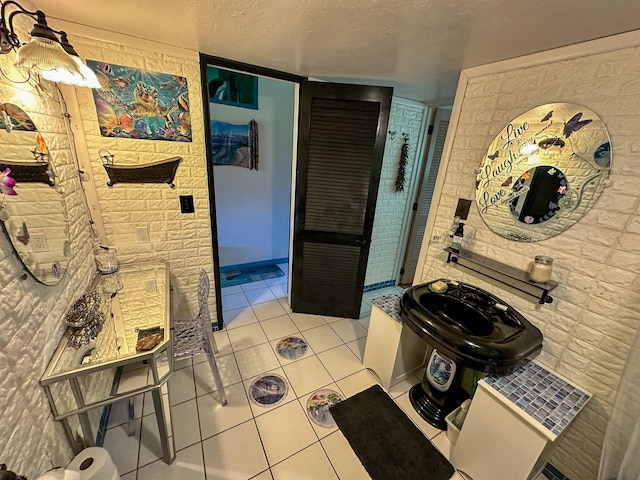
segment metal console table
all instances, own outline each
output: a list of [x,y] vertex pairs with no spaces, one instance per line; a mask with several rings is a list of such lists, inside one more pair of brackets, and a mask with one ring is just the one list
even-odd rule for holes
[[[78,453],[81,449],[69,423],[69,418],[78,415],[85,444],[92,447],[95,443],[89,416],[91,410],[146,392],[151,392],[160,435],[164,461],[169,465],[175,458],[175,445],[170,410],[169,394],[167,382],[174,372],[174,363],[170,296],[169,269],[165,263],[146,263],[142,264],[121,265],[118,272],[123,288],[113,294],[111,284],[113,276],[97,274],[89,291],[97,291],[102,293],[101,311],[105,314],[105,322],[98,336],[88,344],[76,349],[70,344],[71,330],[67,329],[50,361],[40,382],[48,398],[55,420],[61,421],[74,451]],[[150,351],[136,352],[136,346],[140,331],[149,329],[163,332],[163,340]]]

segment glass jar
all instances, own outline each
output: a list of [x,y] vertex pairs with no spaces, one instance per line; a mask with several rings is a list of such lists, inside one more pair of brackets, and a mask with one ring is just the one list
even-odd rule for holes
[[118,271],[118,262],[116,249],[103,247],[98,247],[96,250],[96,264],[98,272],[105,274],[112,274]]
[[546,283],[550,279],[552,271],[552,267],[553,259],[547,256],[536,256],[534,260],[530,265],[528,273],[529,279],[531,282],[538,283]]

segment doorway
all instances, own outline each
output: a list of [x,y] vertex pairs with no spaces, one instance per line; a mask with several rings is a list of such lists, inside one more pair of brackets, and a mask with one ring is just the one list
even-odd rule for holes
[[[317,82],[309,82],[304,78],[201,54],[201,74],[206,126],[209,133],[206,137],[213,250],[215,270],[218,328],[222,329],[229,306],[246,311],[247,305],[233,304],[233,300],[243,301],[241,296],[225,299],[222,293],[221,270],[228,268],[229,258],[237,260],[237,245],[224,245],[228,226],[242,229],[242,234],[234,239],[252,239],[262,246],[262,237],[249,226],[240,222],[238,205],[250,197],[253,184],[241,182],[231,186],[215,168],[236,168],[240,162],[250,173],[232,174],[245,178],[255,170],[260,173],[262,140],[257,141],[252,130],[260,127],[252,116],[264,103],[262,98],[247,96],[239,97],[237,85],[250,85],[250,77],[258,77],[256,84],[259,91],[263,76],[293,84],[295,92],[315,92],[294,97],[296,123],[288,131],[297,144],[291,165],[289,183],[297,185],[296,199],[290,211],[295,213],[295,230],[291,239],[288,258],[276,257],[254,260],[248,264],[288,261],[288,271],[296,272],[289,281],[292,307],[295,312],[358,317],[380,173],[380,164],[386,135],[392,92],[392,88]],[[328,280],[321,265],[339,265],[345,258],[345,249],[354,268],[351,276],[335,275]],[[229,220],[225,225],[218,212],[221,204],[218,189],[232,191],[240,201],[227,207]],[[219,119],[223,107],[248,109],[239,120],[232,115]],[[358,187],[345,189],[343,202],[333,202],[331,195],[338,193],[337,185],[353,183]],[[251,150],[255,143],[259,146],[248,159],[236,163],[234,150]],[[341,214],[342,222],[329,221],[337,215],[322,215],[334,204],[346,211]],[[341,229],[322,232],[322,217]],[[326,166],[326,160],[331,157],[341,157],[335,168]],[[341,297],[351,296],[351,302],[335,302],[337,291]],[[263,198],[257,209],[271,208],[269,201]],[[234,137],[236,127],[242,127],[243,141]],[[291,312],[285,297],[279,306]],[[232,75],[246,75],[249,79],[228,79]],[[354,133],[344,141],[344,130]],[[224,142],[220,141],[220,132],[228,137]],[[299,117],[296,102],[299,98],[301,102]],[[247,265],[234,263],[233,267]],[[245,290],[243,296],[250,300]]]
[[408,237],[402,266],[398,283],[401,287],[406,288],[413,283],[423,239],[426,226],[441,160],[451,114],[451,110],[447,108],[437,108],[433,120],[428,128],[428,138],[424,157],[417,180],[418,187],[413,205]]
[[244,314],[252,304],[276,301],[287,304],[290,237],[291,196],[294,156],[294,140],[298,77],[289,76],[223,59],[201,55],[203,95],[205,110],[208,181],[210,199],[218,329],[228,322]]

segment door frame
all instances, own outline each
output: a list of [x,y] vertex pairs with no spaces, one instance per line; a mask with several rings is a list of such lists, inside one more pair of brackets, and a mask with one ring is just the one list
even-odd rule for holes
[[[207,167],[210,218],[214,279],[214,285],[216,301],[216,308],[217,330],[222,330],[224,323],[221,298],[222,299],[220,280],[218,230],[216,210],[213,161],[211,151],[211,139],[206,130],[211,121],[209,109],[209,98],[207,84],[207,65],[224,68],[250,74],[296,83],[296,93],[298,93],[300,84],[308,78],[285,72],[235,61],[220,57],[210,55],[200,52],[199,56],[201,79],[201,88],[203,107],[203,115],[205,131],[205,152]],[[295,198],[296,147],[298,134],[296,126],[298,121],[297,107],[299,100],[297,94],[294,103],[295,107],[292,153],[292,199]],[[291,250],[293,231],[290,225],[289,240]]]
[[[394,267],[396,285],[398,285],[402,276],[401,271],[406,253],[408,249],[409,238],[412,226],[413,212],[413,205],[416,201],[423,172],[424,172],[429,143],[431,136],[429,132],[429,126],[432,121],[434,116],[435,108],[419,102],[415,102],[425,107],[424,108],[421,118],[422,127],[416,145],[415,164],[413,168],[413,172],[419,172],[418,176],[414,173],[411,177],[409,185],[406,205],[403,215],[402,232],[399,238]],[[409,101],[402,99],[406,102],[413,102]]]

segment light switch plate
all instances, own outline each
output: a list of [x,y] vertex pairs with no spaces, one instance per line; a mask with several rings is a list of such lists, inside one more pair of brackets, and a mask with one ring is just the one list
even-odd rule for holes
[[179,197],[180,203],[181,213],[194,213],[194,207],[193,196],[191,195],[180,195]]
[[454,217],[458,217],[463,220],[467,220],[471,205],[472,201],[471,200],[459,198]]

